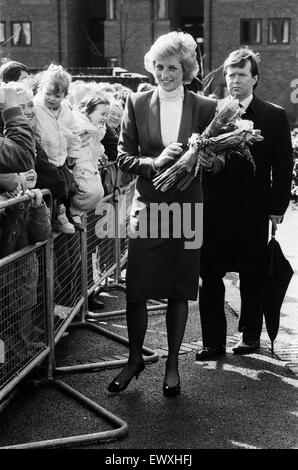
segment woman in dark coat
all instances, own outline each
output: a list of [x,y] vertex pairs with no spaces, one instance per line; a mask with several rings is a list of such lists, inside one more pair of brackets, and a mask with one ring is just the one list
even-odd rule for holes
[[[128,362],[118,376],[109,385],[108,390],[115,393],[125,390],[132,378],[137,377],[144,368],[142,353],[142,347],[147,326],[147,315],[146,300],[151,299],[168,298],[168,305],[166,315],[169,354],[167,360],[163,388],[165,396],[174,396],[180,392],[180,381],[178,369],[178,355],[183,337],[188,314],[188,300],[196,300],[198,291],[200,239],[202,227],[198,214],[202,206],[202,195],[200,179],[196,178],[186,190],[165,193],[155,189],[152,179],[160,168],[179,156],[193,132],[202,132],[214,116],[216,106],[214,101],[188,91],[182,84],[190,82],[199,70],[196,58],[196,43],[190,35],[180,32],[172,32],[158,38],[145,57],[145,66],[154,76],[158,85],[155,90],[132,94],[128,97],[123,117],[118,150],[118,162],[121,170],[137,175],[136,187],[131,210],[127,275],[127,321],[130,349]],[[185,224],[193,229],[192,238],[185,231]],[[160,217],[162,224],[157,221]]]

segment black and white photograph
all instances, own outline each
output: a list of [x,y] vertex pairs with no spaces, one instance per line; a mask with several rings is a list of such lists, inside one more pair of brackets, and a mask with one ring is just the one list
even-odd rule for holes
[[0,0],[0,450],[95,450],[98,465],[137,468],[172,465],[185,468],[199,468],[202,451],[252,450],[298,450],[298,15],[297,0],[57,0]]

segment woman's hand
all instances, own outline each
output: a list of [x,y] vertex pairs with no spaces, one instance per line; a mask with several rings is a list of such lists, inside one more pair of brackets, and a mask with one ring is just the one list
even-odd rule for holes
[[183,151],[182,147],[182,143],[173,142],[168,145],[158,157],[153,160],[153,165],[156,170],[160,168],[169,162],[176,159],[181,153]]

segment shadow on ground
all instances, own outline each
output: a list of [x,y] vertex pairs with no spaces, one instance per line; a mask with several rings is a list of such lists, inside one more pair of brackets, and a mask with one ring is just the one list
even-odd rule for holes
[[[162,396],[162,388],[166,351],[165,318],[163,313],[150,313],[145,345],[152,349],[160,349],[165,351],[158,362],[148,365],[137,381],[133,380],[125,392],[118,395],[108,394],[106,386],[119,371],[110,369],[58,377],[129,424],[129,432],[127,436],[116,441],[95,443],[83,447],[93,449],[297,449],[297,377],[285,367],[283,362],[271,357],[266,350],[249,356],[233,356],[231,346],[236,339],[237,319],[232,310],[227,307],[229,344],[227,355],[219,361],[195,362],[195,351],[200,345],[201,336],[197,301],[190,305],[190,314],[184,340],[185,347],[180,356],[181,395],[170,399]],[[111,429],[108,425],[79,405],[75,404],[57,391],[31,386],[22,389],[20,394],[1,412],[0,433],[0,446],[95,432]],[[58,365],[98,361],[120,355],[127,355],[127,347],[88,330],[74,330],[59,342],[56,353]],[[123,308],[125,301],[123,293],[111,290],[103,296],[108,310]],[[125,317],[115,317],[102,321],[100,325],[126,337]]]

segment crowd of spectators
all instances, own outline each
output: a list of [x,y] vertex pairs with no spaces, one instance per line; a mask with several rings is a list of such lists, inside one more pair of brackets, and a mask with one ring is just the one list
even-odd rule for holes
[[[81,80],[72,81],[70,74],[60,65],[52,64],[44,71],[32,76],[27,66],[19,62],[5,59],[0,68],[1,94],[6,98],[2,105],[1,120],[0,191],[8,198],[27,191],[25,178],[22,185],[19,184],[20,173],[34,169],[37,173],[36,188],[49,188],[55,201],[54,207],[53,230],[71,235],[82,227],[81,214],[94,208],[100,199],[112,191],[116,181],[116,166],[107,164],[116,161],[119,130],[126,98],[132,90],[119,84],[88,82]],[[9,172],[14,173],[14,180],[19,183],[11,190],[11,179],[4,179]],[[116,184],[123,184],[124,175],[121,175]]]
[[[82,215],[93,209],[103,197],[112,192],[114,188],[128,183],[130,179],[116,169],[117,146],[120,126],[126,99],[131,90],[119,84],[88,82],[80,80],[72,81],[71,75],[61,65],[51,64],[46,70],[35,75],[30,74],[30,70],[22,63],[6,59],[0,67],[0,202],[24,195],[28,196],[28,201],[0,208],[0,259],[27,246],[47,239],[52,231],[61,233],[65,237],[71,236],[83,229]],[[30,333],[25,333],[31,322],[32,308],[36,302],[39,265],[36,256],[30,255],[24,267],[28,274],[15,282],[14,293],[24,291],[30,285],[26,295],[27,300],[20,309],[22,316],[17,320],[14,314],[13,321],[19,338],[28,348],[34,346]],[[2,315],[0,323],[0,339],[6,335],[1,330],[6,310],[5,331],[9,336],[11,311],[5,278],[7,272],[3,269],[0,290],[0,304]],[[45,188],[50,189],[52,196],[52,217],[40,191]],[[101,302],[93,298],[95,308],[102,308]],[[9,348],[16,353],[16,342]],[[33,279],[28,279],[29,272]]]

